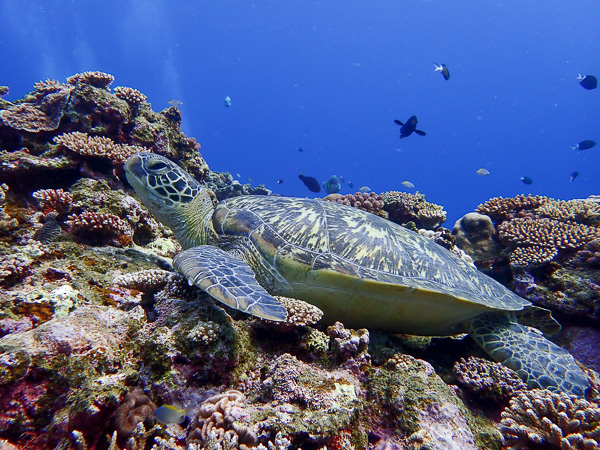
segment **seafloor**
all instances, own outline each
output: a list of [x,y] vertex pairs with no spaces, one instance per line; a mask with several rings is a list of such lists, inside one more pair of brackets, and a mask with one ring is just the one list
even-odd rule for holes
[[[154,219],[125,182],[122,163],[139,150],[159,153],[177,162],[214,191],[217,199],[246,194],[273,195],[266,188],[238,184],[229,174],[210,171],[200,152],[200,144],[180,132],[181,114],[175,106],[155,113],[141,92],[124,86],[111,89],[112,75],[89,71],[62,81],[39,81],[32,92],[12,103],[1,99],[9,88],[0,88],[0,449],[58,448],[63,449],[417,449],[600,449],[600,404],[598,398],[600,291],[600,199],[557,200],[535,195],[492,199],[458,221],[452,230],[439,226],[445,221],[444,207],[426,202],[423,196],[395,192],[333,196],[326,199],[368,210],[422,233],[466,259],[534,304],[550,309],[564,327],[552,340],[568,349],[586,369],[591,385],[586,399],[540,390],[528,390],[514,372],[492,361],[467,337],[418,337],[314,323],[308,312],[298,311],[297,324],[274,325],[216,305],[209,297],[190,287],[171,269],[170,260],[180,249],[171,232]],[[185,421],[163,425],[153,417],[158,404],[185,406]]]

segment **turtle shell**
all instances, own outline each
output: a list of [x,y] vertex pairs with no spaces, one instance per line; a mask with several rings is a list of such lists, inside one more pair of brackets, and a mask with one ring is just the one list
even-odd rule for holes
[[271,294],[297,298],[314,304],[324,311],[324,320],[329,323],[338,320],[351,327],[373,327],[395,332],[426,335],[443,335],[459,333],[461,322],[485,312],[501,310],[512,311],[520,310],[529,303],[434,242],[395,223],[352,207],[319,200],[263,196],[243,196],[227,200],[218,204],[213,217],[213,225],[220,237],[219,246],[232,252],[238,246],[256,273],[257,279]]

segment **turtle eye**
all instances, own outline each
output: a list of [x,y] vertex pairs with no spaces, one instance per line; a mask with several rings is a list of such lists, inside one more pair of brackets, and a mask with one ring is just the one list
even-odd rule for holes
[[157,171],[163,170],[168,167],[167,166],[164,162],[156,160],[155,161],[151,161],[147,164],[147,168],[150,170]]

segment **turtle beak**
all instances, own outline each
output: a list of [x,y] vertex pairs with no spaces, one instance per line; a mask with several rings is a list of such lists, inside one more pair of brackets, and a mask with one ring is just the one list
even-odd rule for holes
[[139,155],[135,154],[129,158],[125,164],[124,168],[129,182],[130,180],[130,175],[138,179],[142,179],[145,175],[145,170],[144,172],[142,161]]

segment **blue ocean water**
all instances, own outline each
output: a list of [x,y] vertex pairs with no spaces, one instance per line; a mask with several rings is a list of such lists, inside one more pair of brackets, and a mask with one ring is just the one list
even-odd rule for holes
[[[313,196],[297,177],[301,171],[324,182],[333,173],[353,182],[354,189],[344,183],[341,193],[353,192],[365,185],[377,192],[400,190],[425,193],[427,200],[444,206],[449,216],[446,227],[490,197],[532,193],[567,199],[599,194],[600,146],[580,153],[569,148],[585,138],[600,141],[600,90],[586,91],[577,82],[578,73],[600,75],[600,9],[596,0],[572,2],[531,0],[527,2],[443,0],[419,1],[220,1],[216,2],[146,1],[63,2],[2,0],[0,19],[0,84],[10,86],[9,100],[22,97],[41,79],[51,78],[63,81],[70,75],[91,69],[114,74],[116,85],[131,86],[145,93],[155,110],[165,109],[172,98],[182,100],[183,130],[202,144],[201,153],[213,170],[229,171],[244,182],[261,183],[283,195]],[[412,135],[400,141],[394,119],[404,121],[415,114],[427,136]],[[446,64],[452,76],[447,82],[434,70],[433,62]],[[528,175],[534,183],[526,186],[519,179]],[[416,186],[410,190],[400,184],[407,179]],[[491,172],[485,177],[475,173],[481,167]],[[576,181],[568,181],[573,170],[580,172]],[[225,107],[224,97],[231,96],[231,107]]]

